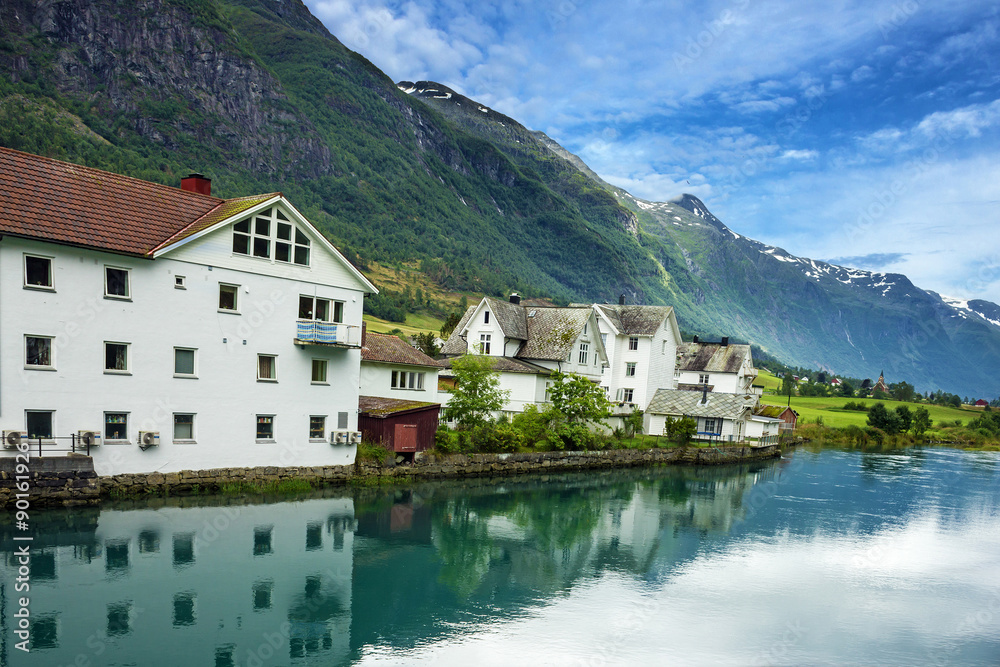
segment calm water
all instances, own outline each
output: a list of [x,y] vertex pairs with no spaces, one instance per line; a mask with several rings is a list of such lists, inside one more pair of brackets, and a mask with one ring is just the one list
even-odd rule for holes
[[10,618],[16,608],[10,517],[2,517],[4,546],[0,659],[8,665],[463,665],[830,665],[1000,665],[1000,454],[936,450],[881,455],[827,450],[816,453],[800,451],[776,463],[725,469],[669,469],[430,484],[391,490],[332,490],[291,501],[249,504],[234,498],[197,498],[38,514],[31,568],[32,653],[15,650]]

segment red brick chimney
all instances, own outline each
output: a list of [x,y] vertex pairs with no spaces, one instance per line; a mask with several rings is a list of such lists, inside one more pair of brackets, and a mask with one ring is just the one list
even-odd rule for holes
[[188,176],[181,179],[181,189],[206,195],[211,195],[211,179],[197,173],[193,173]]

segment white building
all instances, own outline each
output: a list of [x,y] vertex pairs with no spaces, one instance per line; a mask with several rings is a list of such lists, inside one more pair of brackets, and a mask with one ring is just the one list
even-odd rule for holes
[[732,344],[725,337],[718,343],[699,342],[696,336],[693,342],[678,344],[675,376],[678,389],[700,390],[707,385],[710,392],[734,394],[743,394],[752,393],[758,396],[762,393],[762,389],[753,385],[753,380],[758,376],[753,364],[750,345]]
[[[450,357],[459,356],[468,352],[497,357],[494,367],[500,374],[501,388],[512,391],[504,413],[522,412],[525,406],[548,402],[547,390],[551,382],[548,378],[552,371],[579,374],[598,384],[608,360],[594,310],[589,307],[540,307],[521,304],[518,295],[512,295],[508,302],[486,296],[477,304],[469,307],[442,349],[444,355]],[[442,375],[449,376],[447,369]]]
[[443,365],[395,336],[367,331],[364,335],[362,350],[360,390],[362,395],[410,401],[440,403],[438,392],[438,377]]
[[658,388],[674,388],[674,369],[677,347],[682,340],[673,308],[664,306],[624,305],[601,304],[594,307],[602,340],[606,348],[609,362],[602,375],[601,386],[605,388],[611,401],[629,407],[646,408]]
[[745,438],[747,425],[758,397],[739,394],[660,389],[656,392],[647,409],[645,417],[645,431],[652,435],[661,435],[665,433],[665,425],[667,417],[674,418],[689,417],[697,420],[697,439],[730,442],[742,442]]
[[354,446],[331,445],[331,431],[356,432],[363,296],[378,291],[279,192],[229,200],[209,196],[210,180],[196,175],[185,179],[179,189],[0,148],[0,428],[41,440],[45,451],[70,449],[70,435],[92,431],[101,445],[90,448],[98,474],[234,467],[350,464],[354,459]]

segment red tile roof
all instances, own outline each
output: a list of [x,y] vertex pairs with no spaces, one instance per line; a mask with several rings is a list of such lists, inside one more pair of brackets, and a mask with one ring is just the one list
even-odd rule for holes
[[132,255],[149,255],[156,248],[206,228],[208,224],[226,219],[220,213],[233,214],[276,195],[269,195],[227,200],[91,168],[0,147],[0,234],[17,236]]
[[365,344],[362,348],[362,360],[370,362],[391,363],[440,368],[441,363],[433,359],[395,336],[370,332],[366,332],[366,339]]

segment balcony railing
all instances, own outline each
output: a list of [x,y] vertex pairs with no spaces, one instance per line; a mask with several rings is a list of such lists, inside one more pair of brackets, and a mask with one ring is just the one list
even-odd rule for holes
[[300,320],[296,322],[295,344],[325,345],[341,347],[361,348],[361,326],[310,320]]

